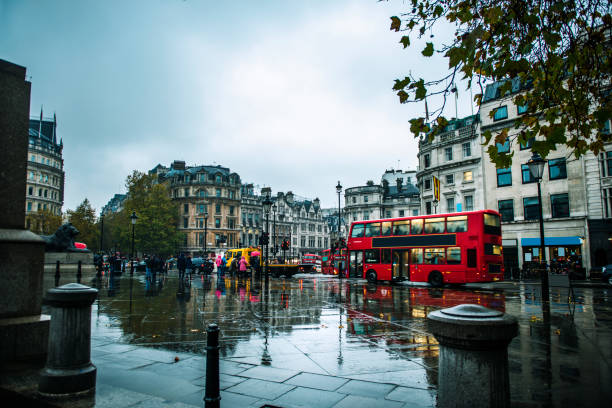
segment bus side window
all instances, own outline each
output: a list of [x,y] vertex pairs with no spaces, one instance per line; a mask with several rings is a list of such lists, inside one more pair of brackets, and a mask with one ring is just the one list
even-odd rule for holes
[[472,268],[476,268],[477,266],[477,256],[476,249],[467,249],[467,267]]
[[369,250],[365,250],[365,263],[368,264],[376,264],[380,263],[380,254],[379,249],[373,249]]
[[358,225],[354,225],[352,230],[351,233],[351,237],[363,237],[364,231],[364,224],[356,224]]

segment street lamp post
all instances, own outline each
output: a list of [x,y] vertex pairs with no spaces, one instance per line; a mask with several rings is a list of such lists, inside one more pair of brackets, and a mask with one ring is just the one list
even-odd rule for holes
[[274,257],[276,257],[277,251],[276,231],[276,212],[277,208],[276,204],[272,204],[273,218],[273,250],[272,250]]
[[542,297],[543,302],[549,302],[549,292],[548,271],[546,267],[545,244],[542,203],[541,188],[540,184],[543,177],[544,169],[547,162],[536,153],[534,153],[531,159],[527,163],[530,172],[536,181],[538,194],[539,216],[540,242],[540,257],[541,267],[540,271],[541,275]]
[[269,233],[269,217],[270,209],[272,205],[272,201],[269,195],[266,195],[263,201],[263,204],[266,221],[266,231],[268,235],[268,241],[266,245],[265,254],[265,274],[266,286],[267,286],[269,271],[269,238],[270,240]]
[[204,230],[205,228],[204,235],[204,257],[207,258],[208,258],[207,249],[207,227],[208,213],[206,210],[204,213]]
[[[336,191],[338,195],[338,243],[340,242],[341,230],[341,210],[340,197],[342,190],[342,186],[338,180],[338,183],[336,187]],[[342,278],[342,271],[340,271],[340,262],[342,261],[337,261],[339,262],[338,267],[338,272],[339,278]],[[338,248],[339,250],[339,254],[343,253],[342,252],[340,248]]]
[[138,217],[135,211],[133,211],[131,216],[130,217],[132,225],[132,233],[131,252],[130,260],[131,260],[130,274],[133,275],[134,269],[133,261],[134,253],[134,245],[135,225],[136,224]]

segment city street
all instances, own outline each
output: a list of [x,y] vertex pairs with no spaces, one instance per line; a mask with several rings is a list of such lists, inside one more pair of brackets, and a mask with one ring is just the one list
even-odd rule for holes
[[220,326],[222,406],[306,406],[329,407],[390,406],[435,406],[437,384],[438,344],[427,329],[426,316],[431,311],[464,303],[476,303],[514,315],[519,319],[519,334],[508,347],[512,406],[557,406],[588,407],[612,399],[612,365],[612,290],[601,288],[575,288],[576,303],[566,303],[567,290],[551,288],[551,321],[543,320],[537,285],[508,284],[503,291],[453,288],[439,289],[382,284],[374,285],[316,275],[287,279],[271,279],[268,294],[263,290],[260,281],[195,277],[190,284],[179,284],[175,272],[149,282],[142,273],[109,280],[107,276],[86,283],[99,289],[99,297],[92,310],[92,360],[98,368],[97,406],[201,405],[204,391],[206,326],[214,322]]

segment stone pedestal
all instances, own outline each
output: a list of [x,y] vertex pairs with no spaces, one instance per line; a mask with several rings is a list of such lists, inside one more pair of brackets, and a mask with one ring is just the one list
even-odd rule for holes
[[91,322],[91,305],[97,296],[98,290],[76,283],[71,283],[48,291],[44,299],[45,303],[51,307],[51,320],[47,362],[41,373],[39,388],[41,394],[52,395],[75,394],[89,391],[95,388],[96,380],[96,368],[92,363],[90,358]]
[[490,407],[510,407],[510,399],[507,348],[510,342],[518,333],[518,324],[516,318],[479,305],[466,304],[430,313],[428,317],[428,326],[440,344],[438,380],[438,408],[457,407],[483,408]]

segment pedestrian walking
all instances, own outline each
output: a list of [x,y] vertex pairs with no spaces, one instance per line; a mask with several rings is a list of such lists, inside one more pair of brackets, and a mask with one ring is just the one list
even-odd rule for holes
[[232,277],[235,277],[237,275],[238,271],[238,266],[239,268],[238,261],[238,257],[236,256],[232,258],[232,259],[230,262],[230,273]]
[[227,264],[227,260],[224,254],[223,253],[221,260],[221,266],[222,270],[221,271],[221,275],[225,275]]
[[192,259],[190,255],[188,255],[186,259],[186,267],[185,265],[186,272],[187,276],[188,274],[189,279],[191,279],[192,269],[193,271],[193,266]]
[[242,277],[246,276],[247,268],[247,264],[246,260],[244,256],[242,256],[239,262],[239,268],[240,276]]
[[181,280],[184,278],[186,265],[186,259],[183,253],[181,253],[178,258],[177,262],[177,266],[179,274],[179,279]]

